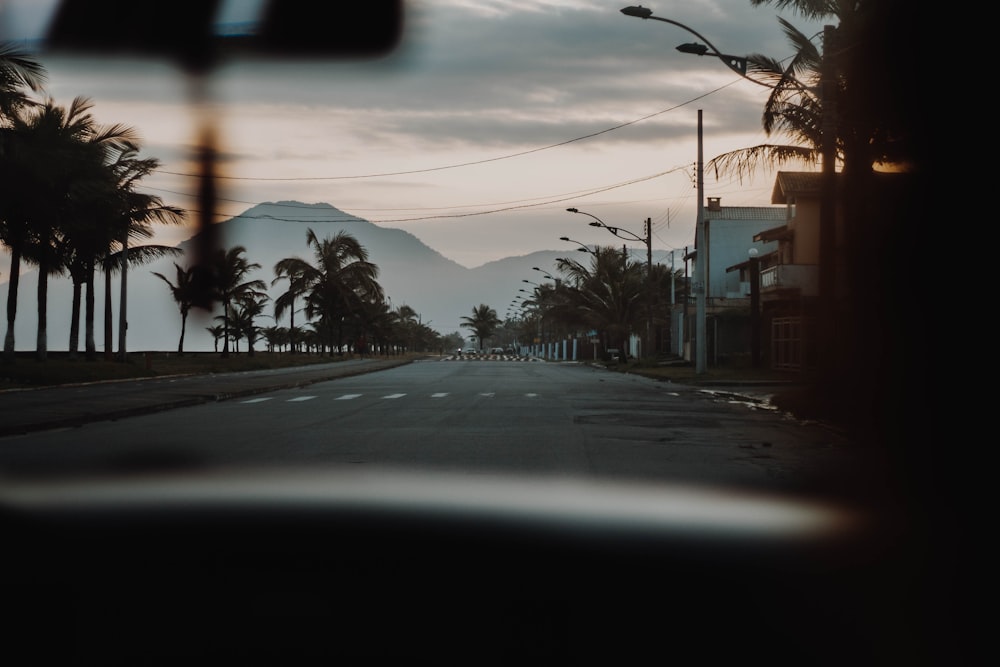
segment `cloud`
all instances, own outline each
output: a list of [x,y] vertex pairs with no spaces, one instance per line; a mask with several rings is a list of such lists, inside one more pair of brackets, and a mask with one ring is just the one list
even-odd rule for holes
[[[368,211],[446,211],[458,206],[486,208],[497,202],[556,199],[563,193],[593,191],[694,162],[697,109],[704,109],[705,158],[764,141],[759,121],[767,90],[739,78],[714,58],[681,54],[674,47],[696,37],[674,25],[622,15],[622,0],[477,2],[453,0],[415,0],[406,3],[406,29],[398,51],[386,57],[361,61],[228,61],[205,77],[203,98],[198,85],[169,63],[152,60],[127,62],[88,58],[47,57],[53,97],[63,105],[79,94],[91,97],[98,120],[133,125],[143,137],[143,153],[161,160],[161,170],[143,183],[172,203],[194,207],[193,152],[203,109],[219,131],[220,173],[235,178],[219,183],[224,213],[265,200],[297,199]],[[698,31],[721,50],[738,54],[762,52],[779,58],[789,54],[773,7],[752,8],[748,0],[695,1],[653,8]],[[658,211],[693,206],[690,177],[680,174],[602,193],[609,218],[635,216],[641,206]],[[529,250],[560,236],[540,222],[505,240]],[[474,227],[509,224],[511,213],[468,220]],[[759,196],[745,205],[766,205],[767,195],[748,188]],[[739,187],[725,182],[727,197]]]

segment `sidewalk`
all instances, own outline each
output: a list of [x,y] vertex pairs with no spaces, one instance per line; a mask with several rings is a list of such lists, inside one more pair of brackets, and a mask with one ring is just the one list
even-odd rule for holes
[[355,359],[311,366],[218,374],[173,376],[101,382],[30,389],[13,389],[0,392],[0,437],[58,428],[69,428],[92,422],[110,420],[283,389],[300,387],[323,381],[382,370],[411,363],[412,359]]

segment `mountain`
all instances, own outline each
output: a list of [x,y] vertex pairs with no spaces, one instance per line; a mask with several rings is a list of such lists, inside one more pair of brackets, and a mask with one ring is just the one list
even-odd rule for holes
[[[519,289],[533,289],[522,280],[543,283],[545,276],[532,268],[536,266],[553,275],[554,261],[566,251],[542,251],[495,261],[470,270],[440,254],[406,231],[381,227],[326,204],[307,204],[290,201],[262,203],[216,226],[223,246],[244,245],[248,259],[262,266],[251,276],[271,284],[274,263],[291,255],[314,261],[305,238],[310,228],[322,239],[342,230],[354,236],[369,251],[369,259],[379,267],[379,281],[394,308],[406,304],[420,314],[421,321],[442,334],[468,332],[459,325],[477,304],[489,304],[502,319]],[[159,272],[173,280],[175,259],[164,259],[130,270],[128,275],[127,350],[176,350],[180,330],[180,315],[166,285],[151,272]],[[59,351],[67,350],[72,290],[68,277],[54,277],[49,280],[48,321],[48,350]],[[37,274],[33,271],[21,275],[15,333],[17,349],[27,351],[35,349]],[[189,316],[184,348],[189,351],[212,351],[214,343],[205,328],[212,325],[215,313]],[[97,275],[96,335],[98,350],[103,352],[103,275]],[[112,283],[115,346],[117,350],[119,282],[115,277]],[[5,282],[0,291],[0,309],[6,313],[7,290]],[[193,257],[194,238],[178,245]],[[281,282],[268,292],[273,299],[286,288]],[[186,267],[185,258],[175,260]],[[270,323],[263,318],[262,327]]]

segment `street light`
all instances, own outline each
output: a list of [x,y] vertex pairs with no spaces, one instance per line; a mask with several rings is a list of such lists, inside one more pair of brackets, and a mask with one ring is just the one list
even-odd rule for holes
[[651,227],[651,218],[647,218],[645,222],[646,230],[646,236],[642,237],[628,230],[608,225],[598,217],[574,208],[567,208],[568,212],[586,215],[594,220],[588,225],[603,228],[619,238],[637,241],[645,244],[647,252],[647,299],[646,348],[643,352],[645,356],[651,356],[653,347],[652,334],[652,314],[654,298],[651,244],[652,240]]
[[560,237],[560,240],[568,242],[572,242],[579,245],[578,251],[586,252],[596,257],[597,255],[594,251],[590,250],[586,245],[581,242],[574,240],[564,236],[565,237]]
[[559,279],[551,275],[538,267],[532,267],[533,269],[542,273],[548,278],[554,281],[558,282],[560,280]]
[[746,72],[748,60],[744,57],[730,55],[719,52],[710,41],[693,29],[677,21],[652,15],[652,9],[640,6],[628,6],[620,10],[622,14],[639,18],[657,20],[671,24],[683,29],[702,40],[706,44],[688,43],[676,47],[678,51],[701,56],[707,55],[717,57],[728,67],[743,77],[753,82],[766,87],[773,87],[768,84],[749,77]]

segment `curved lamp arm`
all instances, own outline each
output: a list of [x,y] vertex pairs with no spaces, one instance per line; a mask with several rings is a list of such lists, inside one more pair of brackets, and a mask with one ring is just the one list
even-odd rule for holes
[[[604,228],[619,238],[646,243],[647,239],[636,234],[628,230],[608,225],[596,216],[579,210],[575,208],[567,208],[568,212],[583,214],[593,218],[594,222],[588,223],[591,226]],[[627,234],[629,236],[622,236],[621,233]],[[568,240],[565,237],[560,240]]]
[[652,15],[652,10],[639,5],[626,7],[620,10],[623,14],[644,19],[651,19],[665,22],[683,29],[703,41],[712,52],[700,45],[694,44],[684,44],[676,48],[680,51],[701,56],[708,55],[717,57],[732,70],[748,80],[764,87],[773,88],[770,84],[759,81],[747,75],[747,58],[721,53],[707,38],[688,26],[676,21]]

